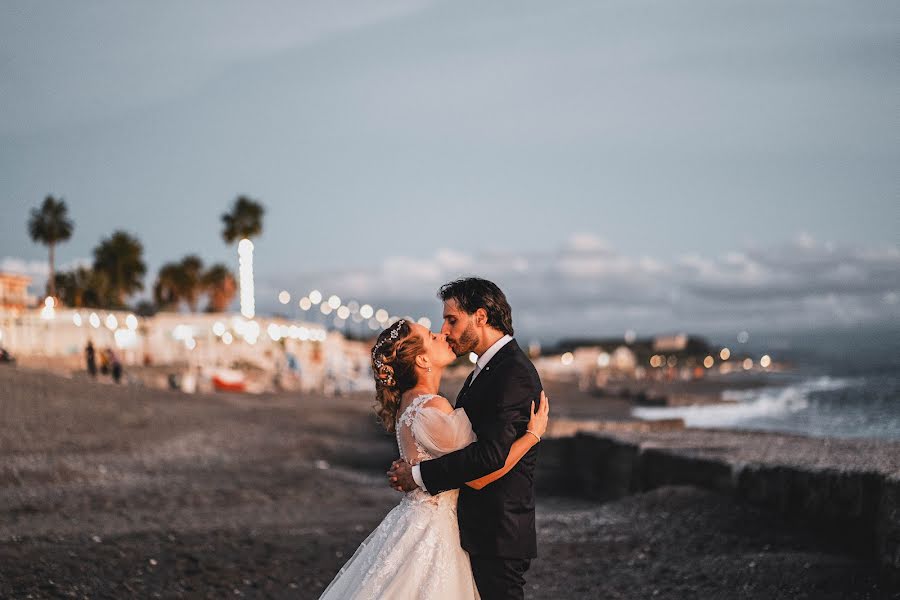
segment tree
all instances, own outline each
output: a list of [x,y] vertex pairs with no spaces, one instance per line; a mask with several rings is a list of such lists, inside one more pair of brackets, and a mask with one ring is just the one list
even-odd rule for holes
[[230,212],[222,214],[223,229],[222,234],[224,240],[228,245],[243,238],[250,238],[260,235],[262,231],[262,220],[265,210],[261,204],[245,196],[239,196],[235,201]]
[[123,231],[116,231],[109,238],[101,240],[100,244],[94,249],[94,270],[105,275],[108,279],[115,302],[118,306],[124,306],[127,296],[144,289],[143,278],[146,272],[146,266],[143,260],[143,247],[138,239]]
[[47,285],[47,294],[56,297],[55,258],[55,250],[56,244],[67,240],[71,237],[74,227],[74,223],[68,216],[68,209],[63,199],[57,200],[49,194],[45,199],[40,208],[32,209],[30,218],[28,222],[29,233],[32,240],[48,246],[49,252],[49,273]]
[[181,290],[183,286],[181,282],[182,276],[180,264],[171,262],[162,265],[157,275],[153,290],[154,301],[159,308],[165,310],[176,310],[181,300]]
[[203,260],[195,255],[187,255],[179,263],[172,262],[164,264],[159,270],[153,292],[155,301],[160,308],[176,309],[183,300],[192,312],[196,311],[199,298],[205,287],[203,280]]
[[[265,211],[264,207],[257,202],[244,196],[239,196],[234,202],[231,212],[222,215],[223,227],[222,236],[226,243],[230,244],[237,240],[249,239],[262,233],[262,218]],[[252,297],[253,283],[252,252],[246,269],[242,269],[240,273],[240,285],[242,297],[241,312],[246,318],[254,318],[254,302],[245,303],[243,299],[246,290],[248,297]],[[238,247],[240,253],[240,243]]]
[[180,264],[182,273],[181,284],[181,296],[188,306],[191,312],[196,312],[200,294],[203,292],[203,283],[202,279],[203,271],[203,262],[201,258],[196,255],[188,255],[183,258]]
[[108,307],[115,303],[110,288],[107,278],[104,274],[85,267],[79,267],[70,271],[59,272],[55,276],[55,285],[60,298],[66,305],[78,308],[90,306],[95,307]]
[[207,308],[207,312],[223,312],[227,309],[237,292],[237,283],[233,274],[225,265],[220,263],[211,266],[203,275],[203,284],[208,296],[209,300]]

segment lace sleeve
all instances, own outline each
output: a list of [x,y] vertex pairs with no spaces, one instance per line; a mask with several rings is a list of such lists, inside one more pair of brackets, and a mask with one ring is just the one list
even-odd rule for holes
[[412,434],[425,450],[435,458],[462,448],[472,443],[477,439],[467,415],[463,409],[457,409],[448,414],[436,408],[426,407],[421,409],[412,424]]

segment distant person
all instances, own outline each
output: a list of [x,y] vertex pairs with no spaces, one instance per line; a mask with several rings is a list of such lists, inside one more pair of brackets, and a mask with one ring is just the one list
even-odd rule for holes
[[116,384],[120,383],[121,378],[122,374],[122,366],[120,361],[116,353],[112,349],[108,349],[109,357],[110,368],[113,380]]
[[0,363],[9,364],[15,364],[15,358],[6,350],[0,347]]
[[[381,332],[371,352],[376,388],[376,411],[387,431],[395,432],[401,459],[395,462],[389,474],[392,487],[407,493],[355,553],[323,593],[322,600],[368,597],[398,600],[421,598],[509,600],[524,598],[524,576],[536,551],[533,477],[538,443],[546,428],[549,405],[535,369],[513,339],[510,310],[502,291],[489,281],[474,278],[452,282],[441,288],[445,321],[440,335],[403,318]],[[444,369],[472,351],[480,357],[458,397],[455,409],[438,391]]]
[[101,350],[99,356],[99,370],[102,375],[107,375],[109,372],[109,348],[104,348],[106,349]]
[[85,348],[85,357],[87,368],[88,373],[92,378],[96,378],[97,372],[96,355],[94,347],[91,341],[88,342]]

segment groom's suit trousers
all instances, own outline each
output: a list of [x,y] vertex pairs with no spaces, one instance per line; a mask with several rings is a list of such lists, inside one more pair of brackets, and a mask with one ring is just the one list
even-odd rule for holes
[[524,600],[524,575],[530,566],[530,559],[510,559],[494,557],[476,556],[471,556],[471,563],[476,584],[482,600]]

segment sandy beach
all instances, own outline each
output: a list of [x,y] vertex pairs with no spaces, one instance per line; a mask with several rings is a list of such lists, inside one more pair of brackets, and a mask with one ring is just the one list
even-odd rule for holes
[[[189,395],[134,386],[117,386],[22,369],[2,368],[0,380],[0,596],[12,598],[220,598],[224,597],[317,598],[332,576],[400,497],[385,485],[383,472],[395,456],[393,438],[378,429],[367,394],[331,398],[285,394],[263,395]],[[528,576],[528,598],[888,598],[897,596],[879,577],[875,564],[814,531],[719,493],[687,486],[669,486],[603,503],[542,492],[538,502],[539,554]],[[556,413],[606,419],[627,418],[628,405],[621,401],[601,401],[565,384],[548,385]]]

